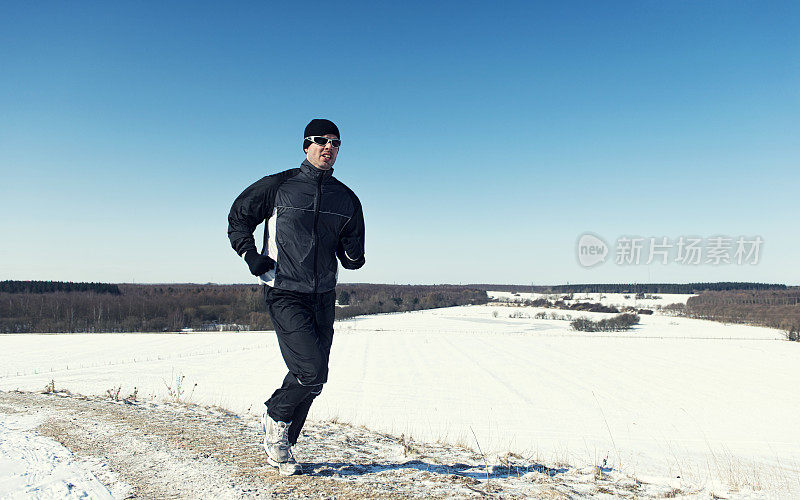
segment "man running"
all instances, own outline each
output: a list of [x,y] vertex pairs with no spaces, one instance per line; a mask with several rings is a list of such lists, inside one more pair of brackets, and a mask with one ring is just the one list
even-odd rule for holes
[[[303,472],[293,455],[291,447],[296,443],[314,398],[319,395],[327,378],[335,312],[335,289],[338,269],[337,260],[347,269],[358,269],[364,265],[364,222],[360,201],[350,189],[331,175],[341,144],[339,129],[332,121],[314,118],[305,128],[303,146],[306,157],[299,167],[264,177],[245,189],[234,202],[229,213],[228,235],[233,248],[246,262],[251,272],[265,287],[265,300],[276,332],[281,353],[289,371],[281,384],[267,401],[262,421],[265,433],[264,446],[269,462],[278,467],[281,474],[290,475]],[[255,227],[266,220],[264,242],[262,252],[257,251],[253,234]]]

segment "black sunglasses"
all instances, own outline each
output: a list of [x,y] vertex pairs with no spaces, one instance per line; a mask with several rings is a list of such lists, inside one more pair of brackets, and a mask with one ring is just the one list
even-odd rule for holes
[[305,137],[305,141],[306,140],[313,142],[318,145],[323,146],[327,145],[330,142],[333,148],[339,148],[341,145],[341,139],[332,139],[322,136],[308,136],[310,137]]

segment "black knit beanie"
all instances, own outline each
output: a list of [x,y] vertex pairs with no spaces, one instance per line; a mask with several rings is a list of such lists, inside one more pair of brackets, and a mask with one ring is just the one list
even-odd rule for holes
[[[305,128],[304,137],[315,136],[323,136],[329,134],[335,134],[340,140],[341,138],[338,127],[331,121],[326,119],[313,119]],[[311,142],[307,140],[304,140],[303,145],[303,151],[310,146]]]

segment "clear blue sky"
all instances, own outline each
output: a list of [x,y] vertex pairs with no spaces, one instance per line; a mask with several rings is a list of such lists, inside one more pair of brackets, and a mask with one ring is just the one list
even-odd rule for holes
[[[302,129],[312,117],[328,117],[339,125],[344,142],[334,172],[362,198],[367,226],[367,267],[340,273],[340,280],[400,283],[529,283],[738,280],[800,283],[797,193],[800,179],[800,11],[797,2],[681,1],[584,2],[234,2],[6,2],[0,15],[0,278],[124,282],[250,282],[245,265],[230,248],[226,234],[229,205],[244,187],[264,175],[294,167],[302,161]],[[576,259],[575,240],[588,230],[613,243],[619,236],[760,236],[765,240],[757,266],[660,265],[580,267]]]

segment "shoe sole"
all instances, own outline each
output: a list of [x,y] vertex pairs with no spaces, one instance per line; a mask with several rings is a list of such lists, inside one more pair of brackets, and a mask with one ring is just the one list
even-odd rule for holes
[[263,446],[267,458],[267,462],[274,467],[278,468],[278,472],[282,475],[286,476],[297,475],[302,474],[303,470],[301,465],[297,463],[297,469],[293,472],[285,472],[281,469],[281,465],[287,462],[280,462],[274,459],[270,456],[266,446]]
[[267,456],[267,460],[269,464],[277,468],[280,475],[289,476],[294,475],[298,475],[302,474],[303,470],[301,465],[297,464],[297,469],[292,472],[284,472],[280,467],[283,463],[278,462]]

